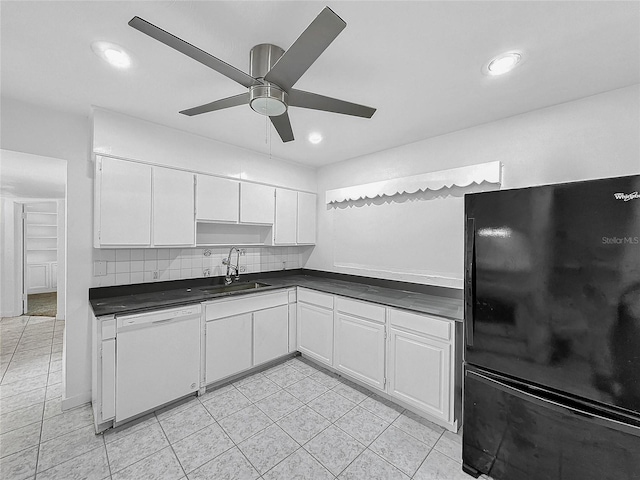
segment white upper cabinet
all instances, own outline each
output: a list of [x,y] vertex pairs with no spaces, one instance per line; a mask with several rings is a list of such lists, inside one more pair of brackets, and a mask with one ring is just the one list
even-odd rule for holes
[[285,189],[275,188],[275,212],[274,235],[274,244],[296,244],[297,217],[297,210],[298,192]]
[[96,209],[95,214],[96,231],[94,237],[94,243],[95,247],[106,246],[149,246],[151,242],[152,167],[148,165],[105,157],[98,157],[97,161],[96,184]]
[[240,186],[240,223],[263,224],[273,224],[274,220],[274,209],[275,205],[274,196],[275,188],[270,186],[247,183],[242,182]]
[[155,246],[190,245],[195,245],[194,201],[194,175],[188,172],[159,167],[153,167],[153,242]]
[[300,192],[284,189],[276,188],[275,205],[274,244],[278,245],[287,244],[314,244],[316,239],[316,195],[311,193]]
[[132,161],[99,156],[96,161],[95,198],[94,247],[157,247],[211,245],[283,245],[314,244],[316,235],[316,195],[289,189],[194,173],[172,167],[154,166]]
[[297,230],[296,239],[298,244],[314,244],[316,241],[316,194],[301,192],[297,192],[298,197],[297,202]]
[[238,181],[205,175],[197,174],[196,197],[196,221],[213,222],[236,223],[239,221],[239,200],[240,184]]

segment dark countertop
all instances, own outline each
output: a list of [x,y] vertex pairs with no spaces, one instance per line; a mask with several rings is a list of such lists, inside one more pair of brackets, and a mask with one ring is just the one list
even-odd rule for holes
[[351,298],[422,313],[434,315],[458,321],[463,320],[463,300],[454,292],[444,291],[441,295],[436,289],[413,284],[360,277],[316,272],[309,274],[304,270],[298,270],[291,274],[282,275],[282,272],[268,272],[243,276],[242,281],[261,282],[270,286],[232,293],[212,294],[197,288],[213,285],[209,279],[200,279],[188,281],[158,282],[151,284],[96,288],[90,289],[90,300],[94,313],[97,317],[148,311],[168,307],[195,304],[220,298],[237,297],[244,295],[298,286]]

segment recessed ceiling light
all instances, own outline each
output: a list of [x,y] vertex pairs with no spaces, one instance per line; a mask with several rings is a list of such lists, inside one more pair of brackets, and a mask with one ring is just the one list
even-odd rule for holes
[[323,139],[322,135],[321,134],[317,132],[312,132],[308,137],[309,142],[313,144],[317,144],[321,142]]
[[91,44],[91,47],[94,53],[101,58],[106,61],[114,67],[124,69],[130,67],[132,62],[131,57],[123,48],[115,44],[107,42],[99,41]]
[[495,76],[504,74],[510,71],[520,63],[522,59],[522,55],[520,52],[510,51],[499,55],[490,60],[483,68],[484,74]]

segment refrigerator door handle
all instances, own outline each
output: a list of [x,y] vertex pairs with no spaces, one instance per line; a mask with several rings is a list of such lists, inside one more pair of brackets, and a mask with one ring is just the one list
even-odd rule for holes
[[475,218],[466,218],[465,241],[465,297],[464,312],[466,340],[467,346],[473,346],[474,326],[474,312],[473,306],[475,293],[474,289],[475,285]]
[[491,386],[491,387],[527,401],[560,413],[580,416],[586,421],[590,422],[639,437],[640,437],[640,428],[614,419],[604,417],[592,412],[582,410],[572,406],[564,404],[549,398],[545,398],[523,390],[475,371],[466,370],[465,375],[476,380]]

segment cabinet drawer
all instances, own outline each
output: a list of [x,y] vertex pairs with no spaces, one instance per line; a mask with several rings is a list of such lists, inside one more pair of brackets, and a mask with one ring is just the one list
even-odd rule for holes
[[205,319],[208,321],[265,309],[288,304],[288,294],[286,290],[275,293],[245,295],[240,298],[214,301],[205,304]]
[[394,326],[435,337],[443,340],[450,341],[452,337],[452,322],[448,320],[442,319],[421,314],[417,314],[395,309],[389,309],[389,316],[391,325]]
[[333,296],[329,294],[322,293],[315,291],[302,288],[299,288],[297,298],[298,302],[303,302],[312,304],[326,308],[333,309]]
[[337,296],[335,299],[336,310],[346,313],[382,323],[385,323],[385,307],[375,304],[358,301]]

